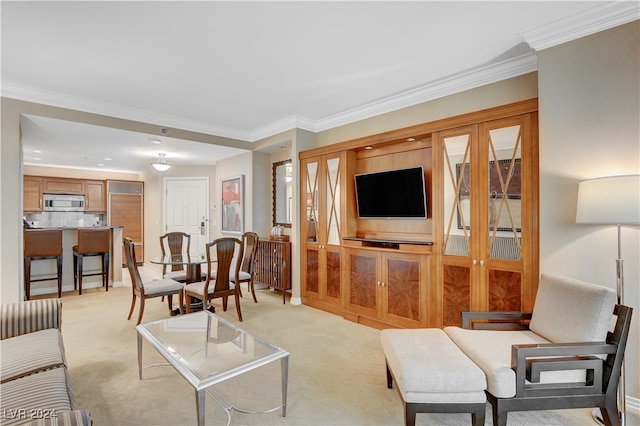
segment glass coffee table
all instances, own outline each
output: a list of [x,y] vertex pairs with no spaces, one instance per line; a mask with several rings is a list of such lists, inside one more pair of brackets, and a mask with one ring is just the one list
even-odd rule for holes
[[[264,340],[245,331],[234,324],[208,311],[200,312],[168,318],[162,320],[141,324],[136,327],[137,337],[139,379],[142,380],[142,369],[163,364],[142,365],[142,354],[143,338],[161,354],[195,390],[198,425],[204,425],[205,415],[205,391],[226,410],[229,424],[231,420],[231,410],[253,414],[273,412],[282,408],[282,417],[286,417],[288,370],[289,353],[282,349]],[[211,386],[273,362],[281,360],[282,404],[264,411],[249,411],[237,408],[225,401]]]

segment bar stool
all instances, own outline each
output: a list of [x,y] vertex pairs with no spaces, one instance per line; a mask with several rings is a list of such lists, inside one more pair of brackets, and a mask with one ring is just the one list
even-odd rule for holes
[[[42,229],[34,230],[24,230],[24,264],[25,294],[26,300],[30,300],[30,292],[31,282],[46,281],[57,279],[58,285],[58,298],[61,298],[62,292],[62,230],[46,230]],[[31,279],[31,262],[34,260],[44,260],[47,259],[56,259],[57,267],[57,273],[56,277]]]
[[[103,285],[108,292],[109,284],[109,274],[110,233],[110,229],[94,229],[89,228],[78,230],[78,244],[73,247],[74,273],[74,289],[78,288],[80,296],[82,293],[82,281],[83,277],[101,275]],[[83,273],[83,258],[87,256],[102,256],[102,268],[100,272]]]

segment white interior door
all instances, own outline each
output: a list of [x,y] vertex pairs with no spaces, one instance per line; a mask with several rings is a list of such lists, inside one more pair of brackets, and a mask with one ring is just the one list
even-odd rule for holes
[[164,192],[165,200],[164,204],[165,232],[185,232],[191,236],[190,254],[198,255],[203,254],[208,238],[208,203],[209,185],[208,178],[164,178],[165,188]]

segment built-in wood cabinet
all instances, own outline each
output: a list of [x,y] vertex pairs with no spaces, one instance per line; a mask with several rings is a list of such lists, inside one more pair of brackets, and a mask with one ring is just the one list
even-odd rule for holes
[[85,181],[83,180],[68,178],[44,177],[43,180],[44,184],[43,189],[43,193],[54,194],[72,194],[85,195]]
[[537,248],[537,120],[535,111],[439,132],[434,134],[435,172],[438,176],[435,202],[437,210],[438,234],[435,239],[442,252],[439,260],[442,313],[442,326],[461,325],[461,311],[530,311],[533,306],[538,261]]
[[106,186],[105,181],[85,181],[85,212],[89,213],[92,212],[107,212],[107,207]]
[[41,213],[43,210],[43,194],[76,194],[85,196],[85,212],[90,213],[107,213],[106,181],[97,180],[87,180],[71,178],[66,178],[34,176],[25,175],[23,181],[23,207],[24,213]]
[[23,185],[23,207],[24,213],[37,213],[41,212],[43,207],[42,204],[43,203],[42,196],[43,180],[41,177],[33,176],[24,176]]
[[[428,306],[427,300],[430,278],[430,246],[413,246],[424,254],[411,253],[403,250],[405,245],[400,243],[392,244],[385,242],[386,248],[377,247],[375,243],[369,243],[369,248],[345,248],[343,269],[346,294],[345,317],[361,323],[382,328],[393,326],[412,328],[428,326],[427,310]],[[364,244],[368,243],[345,241],[346,246]]]
[[255,262],[254,284],[261,284],[282,292],[283,300],[284,304],[286,300],[286,294],[291,288],[291,242],[287,241],[277,241],[264,239],[260,239],[258,244]]
[[[460,324],[462,310],[495,311],[533,309],[539,274],[537,99],[532,99],[312,149],[300,153],[301,221],[301,290],[303,303],[342,315],[347,319],[376,327],[439,327]],[[427,217],[414,219],[362,219],[357,216],[354,175],[404,168],[423,167],[427,198]]]
[[346,196],[344,189],[347,183],[346,176],[347,162],[354,156],[345,152],[306,158],[301,160],[301,239],[302,252],[301,257],[301,289],[303,303],[335,313],[342,313],[343,287],[341,277],[341,249],[342,237],[347,225],[345,204]]
[[[143,182],[135,181],[107,181],[108,203],[108,222],[110,226],[123,226],[122,236],[131,238],[135,245],[135,253],[138,264],[143,264],[144,260],[144,214],[143,210],[144,202],[144,186]],[[123,246],[122,255],[122,263],[126,265],[126,260]]]

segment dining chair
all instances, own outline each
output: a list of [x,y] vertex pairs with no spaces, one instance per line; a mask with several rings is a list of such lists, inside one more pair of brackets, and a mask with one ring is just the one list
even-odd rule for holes
[[[254,280],[256,256],[259,241],[259,237],[257,233],[248,231],[242,234],[242,240],[244,244],[244,250],[238,282],[240,296],[242,296],[242,291],[240,287],[240,283],[247,283],[247,290],[251,291],[254,302],[257,303],[254,286]],[[230,281],[235,282],[236,281],[233,272],[230,276]]]
[[129,321],[133,313],[137,297],[139,297],[141,302],[138,318],[136,325],[140,324],[144,313],[145,300],[149,298],[168,296],[168,305],[170,312],[173,310],[172,301],[172,297],[175,293],[179,295],[179,312],[183,314],[184,298],[183,292],[184,284],[172,279],[161,279],[145,282],[141,279],[138,268],[135,255],[135,245],[130,238],[126,237],[123,240],[125,250],[126,264],[131,278],[132,288],[132,300],[128,318]]
[[[190,235],[183,232],[169,232],[159,237],[162,256],[171,255],[177,255],[190,252]],[[180,282],[186,282],[186,272],[183,265],[171,265],[171,271],[167,272],[167,265],[163,265],[162,270],[162,276],[166,279],[173,279]],[[182,249],[186,246],[186,250]]]
[[[230,281],[231,270],[234,258],[234,253],[243,253],[244,245],[243,241],[239,239],[230,237],[226,237],[217,239],[212,242],[206,244],[206,252],[208,272],[204,281],[189,283],[184,286],[184,290],[187,314],[191,312],[191,307],[192,299],[195,298],[202,300],[204,310],[208,309],[208,301],[217,298],[222,298],[223,309],[226,313],[228,297],[232,295],[235,299],[235,303],[239,321],[242,322],[242,317],[240,303],[240,298],[239,283]],[[239,278],[242,256],[236,256],[233,275]]]

